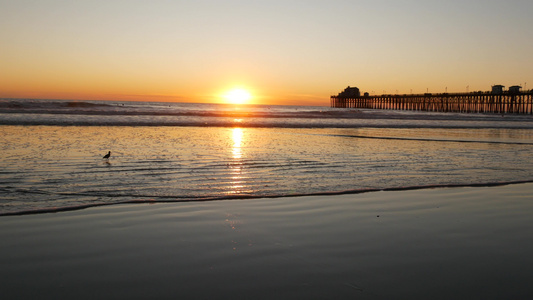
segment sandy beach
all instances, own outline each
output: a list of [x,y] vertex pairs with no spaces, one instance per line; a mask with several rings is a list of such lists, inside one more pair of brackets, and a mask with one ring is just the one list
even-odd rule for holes
[[351,195],[180,203],[128,204],[49,214],[0,217],[0,265],[0,288],[4,299],[330,299],[529,299],[533,294],[530,285],[533,244],[531,237],[533,205],[531,199],[532,183],[495,187],[442,188],[405,191],[375,192]]

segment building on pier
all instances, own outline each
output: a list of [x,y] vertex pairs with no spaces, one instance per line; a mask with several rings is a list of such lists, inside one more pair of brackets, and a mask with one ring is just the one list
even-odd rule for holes
[[352,87],[348,86],[345,90],[339,93],[337,97],[350,98],[360,97],[360,92],[359,88],[355,87]]
[[493,85],[492,88],[492,94],[496,94],[498,95],[503,94],[503,90],[505,86],[501,85]]
[[511,94],[517,94],[521,92],[520,89],[523,87],[516,85],[514,86],[509,87],[508,93],[509,92]]

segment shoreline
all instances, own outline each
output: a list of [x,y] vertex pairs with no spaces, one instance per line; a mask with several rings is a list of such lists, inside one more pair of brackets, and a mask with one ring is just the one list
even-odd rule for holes
[[265,299],[323,298],[350,299],[357,297],[364,299],[417,298],[446,299],[498,299],[505,298],[524,299],[532,296],[528,275],[533,263],[530,254],[533,249],[531,235],[533,204],[530,200],[533,182],[506,186],[437,188],[328,196],[308,196],[296,198],[259,199],[252,201],[226,201],[117,205],[53,214],[26,215],[13,218],[0,218],[2,246],[0,250],[1,275],[4,279],[0,285],[6,298],[28,298],[53,299],[64,298],[93,299],[196,298],[225,299],[229,297]]
[[[110,203],[99,203],[83,205],[62,207],[47,208],[23,211],[0,213],[0,218],[4,217],[33,215],[44,214],[50,214],[82,210],[99,207],[103,207],[119,205],[151,204],[164,203],[195,203],[220,201],[253,200],[267,199],[290,198],[308,197],[319,196],[332,196],[349,195],[378,192],[405,191],[429,189],[440,189],[470,187],[493,187],[531,183],[533,183],[533,180],[526,180],[502,182],[475,183],[455,184],[438,184],[415,186],[380,188],[356,189],[354,190],[323,192],[304,194],[276,195],[269,196],[261,195],[237,195],[212,198],[169,200],[139,199]],[[521,144],[530,144],[528,143],[518,143]],[[514,143],[505,143],[509,145]]]

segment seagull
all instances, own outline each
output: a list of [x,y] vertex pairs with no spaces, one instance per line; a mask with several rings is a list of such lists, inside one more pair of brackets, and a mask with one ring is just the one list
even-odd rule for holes
[[110,155],[111,155],[111,151],[109,151],[104,157],[103,155],[103,159],[109,159]]

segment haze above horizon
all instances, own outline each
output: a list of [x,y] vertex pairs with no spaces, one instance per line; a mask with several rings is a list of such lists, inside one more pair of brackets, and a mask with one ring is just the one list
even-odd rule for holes
[[350,84],[372,94],[393,93],[456,92],[488,90],[492,84],[521,85],[529,90],[533,84],[533,35],[532,0],[494,1],[413,1],[277,1],[118,1],[0,0],[0,98],[35,98],[193,102],[224,102],[228,92],[238,90],[249,93],[251,104],[329,105],[329,96],[339,92]]

